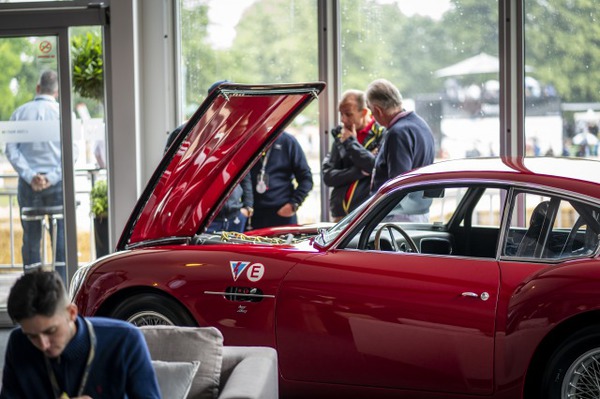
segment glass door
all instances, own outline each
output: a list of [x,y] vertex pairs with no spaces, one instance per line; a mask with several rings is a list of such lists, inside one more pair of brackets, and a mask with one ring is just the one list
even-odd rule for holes
[[[55,10],[46,20],[63,27],[44,27],[44,22],[34,17],[27,18],[28,10],[5,13],[0,10],[0,144],[0,271],[10,271],[16,274],[35,268],[56,269],[63,277],[67,285],[78,266],[108,252],[108,231],[103,231],[101,219],[107,227],[106,141],[104,65],[103,56],[104,10],[83,8],[78,11]],[[23,21],[29,21],[32,27],[23,27]]]

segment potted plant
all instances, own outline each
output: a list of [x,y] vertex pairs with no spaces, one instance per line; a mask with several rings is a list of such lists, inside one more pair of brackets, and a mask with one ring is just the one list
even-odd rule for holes
[[96,254],[97,258],[103,256],[109,253],[108,220],[108,188],[106,180],[98,180],[92,188],[90,196],[91,200],[91,211],[94,217],[94,231]]

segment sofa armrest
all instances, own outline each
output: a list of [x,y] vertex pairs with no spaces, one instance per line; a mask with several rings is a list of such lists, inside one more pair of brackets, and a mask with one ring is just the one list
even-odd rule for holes
[[267,347],[243,347],[223,346],[223,362],[221,372],[221,387],[218,398],[221,399],[278,399],[278,372],[277,353],[273,348]]

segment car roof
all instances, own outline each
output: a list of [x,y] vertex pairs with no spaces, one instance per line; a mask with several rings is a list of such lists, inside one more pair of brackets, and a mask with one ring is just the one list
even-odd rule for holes
[[538,184],[575,191],[595,197],[600,197],[600,161],[580,158],[543,157],[508,158],[493,157],[489,158],[471,158],[442,161],[411,171],[388,182],[384,187],[390,187],[418,181],[430,181],[434,175],[436,180],[445,179],[467,179],[498,180]]

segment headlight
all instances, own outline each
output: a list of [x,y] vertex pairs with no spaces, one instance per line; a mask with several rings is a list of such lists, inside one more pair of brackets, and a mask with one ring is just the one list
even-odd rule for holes
[[75,296],[79,289],[87,274],[91,268],[91,264],[84,266],[77,269],[71,280],[69,287],[69,296],[72,302],[75,298]]

